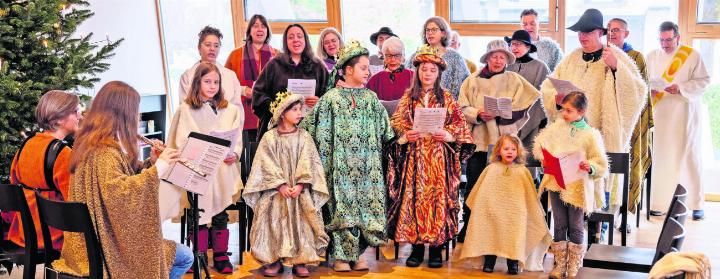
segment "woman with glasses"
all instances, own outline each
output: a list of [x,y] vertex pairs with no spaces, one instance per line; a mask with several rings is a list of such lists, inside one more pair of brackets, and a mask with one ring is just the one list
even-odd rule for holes
[[[413,71],[408,69],[403,65],[404,59],[404,45],[398,37],[391,37],[384,41],[382,49],[383,61],[385,68],[384,70],[372,76],[368,82],[366,87],[376,93],[379,100],[384,101],[394,101],[399,100],[410,86],[413,78]],[[392,115],[394,109],[387,114]]]
[[[422,35],[422,42],[431,46],[437,49],[439,54],[447,65],[447,70],[444,71],[441,81],[441,86],[450,92],[455,100],[457,100],[462,83],[470,74],[462,56],[454,50],[448,47],[450,42],[449,33],[450,31],[448,23],[441,17],[436,16],[428,19],[424,25]],[[412,63],[408,63],[406,66],[414,71]],[[413,61],[415,55],[414,53],[408,61]]]

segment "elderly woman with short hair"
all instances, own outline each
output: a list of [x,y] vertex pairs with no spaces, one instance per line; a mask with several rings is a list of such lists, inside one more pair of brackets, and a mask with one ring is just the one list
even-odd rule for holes
[[[378,98],[382,101],[394,101],[399,100],[410,86],[413,79],[413,71],[408,69],[403,65],[404,59],[404,45],[398,37],[391,37],[384,41],[382,49],[383,60],[385,68],[384,70],[372,76],[369,80],[366,87],[376,93]],[[395,111],[389,111],[390,115]]]

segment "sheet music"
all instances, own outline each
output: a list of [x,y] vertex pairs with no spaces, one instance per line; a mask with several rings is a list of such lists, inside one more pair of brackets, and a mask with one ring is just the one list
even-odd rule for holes
[[512,99],[504,97],[496,98],[485,95],[484,98],[484,111],[487,113],[491,113],[504,119],[512,119]]
[[231,144],[229,141],[211,136],[192,132],[189,136],[187,141],[181,149],[181,153],[180,157],[186,161],[185,163],[177,162],[171,165],[170,169],[162,179],[166,181],[196,194],[204,195],[209,187],[225,158]]
[[[317,85],[315,79],[288,79],[287,90],[292,93],[302,95],[306,98],[311,96],[315,96],[315,90]],[[312,110],[308,106],[303,105],[302,110],[302,115],[305,116]]]
[[582,91],[581,89],[576,86],[571,82],[566,80],[562,80],[549,77],[551,78],[548,79],[552,82],[551,83],[557,92],[557,94],[563,97],[568,94],[572,92],[578,91]]
[[225,154],[226,159],[235,149],[238,137],[241,133],[240,127],[237,128],[225,131],[212,131],[208,134],[211,136],[223,139],[230,141],[231,144],[226,155]]
[[416,108],[414,112],[414,116],[413,129],[421,133],[432,133],[443,129],[446,116],[447,110],[446,108]]
[[559,158],[560,166],[562,172],[563,180],[566,185],[585,178],[588,177],[588,173],[580,169],[580,163],[586,160],[584,152],[574,152]]

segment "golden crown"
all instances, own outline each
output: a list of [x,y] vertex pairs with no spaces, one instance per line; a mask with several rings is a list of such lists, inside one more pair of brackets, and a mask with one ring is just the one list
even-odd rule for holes
[[340,49],[336,55],[337,67],[342,67],[343,64],[354,57],[359,55],[368,54],[368,50],[361,45],[360,42],[355,39],[351,39],[346,43],[344,47]]
[[279,105],[283,103],[284,100],[292,95],[292,93],[288,91],[284,91],[277,94],[275,99],[270,105],[270,109],[271,113],[275,113],[275,111]]
[[417,55],[433,55],[438,56],[438,54],[439,50],[435,47],[431,47],[430,45],[426,44],[424,44],[417,49],[416,54]]

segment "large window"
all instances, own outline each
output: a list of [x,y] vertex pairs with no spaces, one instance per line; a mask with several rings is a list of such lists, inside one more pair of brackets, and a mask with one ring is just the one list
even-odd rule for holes
[[708,87],[703,97],[703,102],[708,105],[711,129],[711,136],[714,148],[715,158],[720,159],[720,62],[717,58],[720,54],[720,39],[695,39],[693,42],[693,46],[701,55],[711,78],[711,83]]
[[[637,1],[613,0],[607,1],[577,0],[566,0],[566,12],[565,27],[569,27],[576,23],[585,10],[591,7],[598,9],[603,13],[604,22],[605,26],[609,20],[613,18],[621,18],[628,22],[630,34],[627,40],[636,50],[646,53],[654,49],[659,48],[659,44],[657,40],[657,29],[661,22],[668,21],[678,22],[678,8],[676,0]],[[580,46],[576,32],[565,30],[565,52],[570,52]]]
[[698,2],[697,13],[698,17],[696,22],[704,24],[713,23],[717,24],[720,23],[720,3],[716,0],[699,0]]
[[325,0],[267,0],[263,1],[253,0],[244,0],[245,6],[245,18],[249,19],[253,14],[262,14],[270,21],[295,22],[299,21],[306,22],[327,22],[327,6]]
[[520,23],[520,15],[523,10],[531,8],[535,9],[539,14],[539,18],[541,22],[546,23],[549,21],[549,2],[546,0],[518,0],[512,1],[490,0],[485,1],[469,0],[454,0],[450,2],[450,17],[452,22],[463,23]]
[[171,108],[175,108],[179,102],[177,93],[180,77],[183,72],[189,68],[200,59],[198,51],[198,33],[206,26],[211,26],[219,29],[223,35],[222,44],[217,60],[219,64],[224,64],[229,54],[234,48],[234,35],[232,21],[232,14],[228,12],[230,8],[230,0],[217,0],[213,1],[197,0],[159,0],[160,6],[164,39],[164,46],[170,86]]
[[406,59],[419,47],[422,42],[421,36],[423,25],[426,19],[433,16],[434,4],[432,0],[396,0],[392,1],[382,0],[367,0],[363,1],[349,0],[342,0],[341,5],[341,11],[343,23],[343,34],[346,41],[349,39],[357,39],[372,53],[378,53],[377,47],[370,42],[370,35],[378,31],[380,27],[386,26],[391,28],[399,37],[405,45]]

